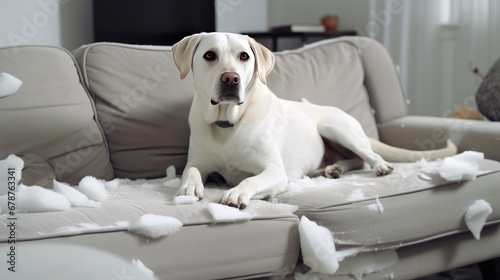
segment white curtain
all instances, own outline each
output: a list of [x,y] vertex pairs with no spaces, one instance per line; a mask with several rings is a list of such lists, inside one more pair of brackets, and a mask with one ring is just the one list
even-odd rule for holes
[[388,50],[395,62],[399,66],[402,83],[409,101],[409,114],[436,116],[445,116],[452,111],[475,106],[474,95],[480,82],[469,68],[469,61],[474,62],[485,75],[491,66],[500,56],[500,0],[370,0],[370,20],[363,31],[383,44]]

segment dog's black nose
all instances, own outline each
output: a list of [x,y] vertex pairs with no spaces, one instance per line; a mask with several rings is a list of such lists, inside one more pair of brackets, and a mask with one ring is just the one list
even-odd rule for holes
[[221,82],[227,85],[238,85],[240,82],[240,76],[235,72],[226,72],[221,75]]

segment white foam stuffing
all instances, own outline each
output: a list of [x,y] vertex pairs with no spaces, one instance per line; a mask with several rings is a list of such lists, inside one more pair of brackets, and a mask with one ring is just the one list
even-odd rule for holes
[[195,196],[194,196],[178,195],[180,196],[175,196],[173,200],[175,204],[179,205],[186,204],[191,204],[196,202],[199,201],[199,198]]
[[480,240],[480,234],[484,226],[488,216],[493,212],[490,204],[484,200],[480,199],[481,200],[477,200],[471,205],[469,207],[465,214],[464,220],[468,228],[471,232],[476,240]]
[[181,185],[182,181],[181,179],[177,177],[176,172],[175,166],[171,165],[166,170],[166,176],[165,180],[167,180],[163,183],[166,187],[174,189],[178,189]]
[[309,220],[306,216],[302,216],[301,220],[298,227],[302,254],[304,263],[311,268],[310,273],[323,273],[332,274],[336,272],[339,267],[335,246],[331,232],[327,228],[320,226],[316,223]]
[[[119,226],[117,225],[101,226],[101,225],[94,223],[77,223],[74,225],[70,226],[66,226],[56,229],[55,232],[61,235],[66,235],[64,236],[79,234],[84,232],[87,230],[92,230],[111,229],[115,229]],[[46,233],[40,232],[36,233],[39,235],[43,235]]]
[[180,178],[173,178],[175,179],[169,180],[163,183],[166,187],[174,189],[178,189],[181,185],[182,181]]
[[99,180],[92,176],[85,176],[79,183],[79,191],[84,194],[90,199],[96,201],[103,201],[107,199],[108,198],[108,194],[102,181]]
[[363,276],[369,274],[386,270],[396,264],[399,260],[398,253],[394,250],[386,250],[367,254],[360,254],[355,256],[351,258],[347,258],[341,262],[340,268],[338,270],[334,275],[350,275],[357,279],[362,279]]
[[349,201],[354,201],[361,200],[365,198],[364,193],[361,189],[354,189],[351,194],[348,196],[346,200]]
[[71,206],[90,207],[99,207],[100,203],[89,199],[86,195],[80,192],[76,189],[72,187],[65,183],[63,183],[59,182],[55,180],[54,179],[53,184],[54,191],[63,195],[67,198],[71,205]]
[[150,278],[152,279],[156,279],[154,277],[154,272],[150,269],[145,266],[141,261],[137,259],[133,259],[132,261],[132,265],[134,266],[145,275]]
[[176,178],[176,171],[175,166],[172,165],[170,166],[166,169],[166,181],[171,180]]
[[371,204],[367,206],[371,213],[372,212],[378,212],[379,214],[383,214],[384,212],[384,207],[380,201],[379,197],[377,195],[376,198],[376,203],[372,204]]
[[479,152],[470,151],[466,151],[462,153],[451,157],[448,157],[444,159],[439,171],[440,176],[448,181],[476,180],[475,179],[479,173],[479,167],[480,163],[484,160],[484,154]]
[[432,181],[432,178],[429,176],[425,174],[421,173],[420,172],[419,176],[421,179],[429,181]]
[[115,178],[114,180],[108,181],[100,180],[104,185],[106,189],[114,189],[120,186],[121,182],[123,179]]
[[253,216],[250,212],[240,210],[236,208],[216,203],[209,203],[208,209],[213,218],[215,223],[222,222],[238,222],[251,220]]
[[179,231],[183,225],[181,221],[173,217],[157,215],[153,214],[145,214],[135,221],[130,224],[128,230],[136,234],[141,235],[148,238],[155,239],[164,236],[170,235],[175,233]]
[[0,97],[4,97],[10,95],[14,93],[19,89],[23,82],[19,79],[10,74],[4,72],[0,72]]
[[16,186],[17,186],[22,176],[22,170],[24,166],[24,161],[16,155],[12,154],[5,159],[0,161],[0,195],[6,195],[9,191],[7,182],[9,182],[7,177],[11,177],[8,172],[9,168],[13,168],[14,181]]
[[395,272],[390,272],[390,273],[383,275],[383,278],[381,279],[386,280],[390,280],[395,278],[394,273]]
[[[61,211],[70,209],[71,205],[67,198],[65,196],[48,189],[43,188],[38,186],[32,186],[28,187],[22,184],[20,184],[16,193],[16,212],[22,213],[25,212],[29,213],[38,212],[57,211]],[[0,197],[2,213],[4,213],[8,210],[6,206],[7,200],[5,197]]]

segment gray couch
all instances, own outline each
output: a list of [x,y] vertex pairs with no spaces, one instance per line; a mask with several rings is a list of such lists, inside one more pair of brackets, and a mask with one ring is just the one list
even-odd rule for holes
[[[65,211],[30,213],[15,213],[17,219],[14,234],[9,228],[9,215],[0,215],[0,253],[9,261],[10,237],[15,237],[15,272],[9,271],[10,263],[3,261],[0,267],[0,279],[124,279],[152,279],[133,260],[139,260],[160,279],[223,279],[272,277],[292,277],[294,269],[303,273],[309,269],[301,265],[298,223],[303,215],[332,231],[338,252],[356,252],[340,263],[339,274],[330,279],[348,279],[359,274],[365,259],[382,260],[386,251],[396,258],[388,265],[378,264],[381,271],[363,275],[363,279],[410,279],[469,264],[500,257],[500,123],[495,123],[408,115],[405,98],[394,66],[388,54],[380,44],[368,38],[345,37],[320,42],[295,50],[276,53],[276,66],[268,78],[269,87],[280,97],[295,100],[305,98],[310,102],[340,107],[358,119],[368,135],[395,146],[414,149],[440,148],[449,136],[457,144],[459,151],[472,150],[483,152],[486,158],[479,167],[483,172],[474,181],[448,182],[438,177],[423,177],[421,163],[396,164],[395,172],[391,176],[376,178],[368,171],[354,171],[341,180],[321,181],[321,185],[308,188],[291,183],[289,191],[267,201],[254,200],[247,209],[254,216],[248,222],[214,223],[206,205],[217,200],[224,189],[213,182],[203,201],[179,206],[172,201],[177,190],[164,186],[165,169],[173,164],[179,175],[186,162],[189,132],[187,117],[193,94],[190,78],[181,81],[171,56],[170,48],[109,43],[97,43],[80,47],[71,53],[58,47],[26,46],[0,48],[0,72],[10,73],[24,82],[16,93],[0,99],[0,160],[11,154],[24,155],[23,179],[33,182],[50,182],[51,177],[75,186],[86,175],[109,181],[118,178],[136,179],[108,188],[109,196],[99,208],[75,207]],[[184,226],[175,234],[152,240],[129,232],[122,222],[135,220],[147,213],[176,217]],[[491,204],[493,212],[488,218],[479,240],[475,239],[464,224],[464,214],[471,203],[481,198]],[[383,206],[383,211],[369,211],[369,206],[377,202]],[[295,204],[299,209],[292,213],[281,204]],[[347,199],[355,190],[361,190],[363,197]],[[349,263],[357,269],[342,271],[343,263]]]

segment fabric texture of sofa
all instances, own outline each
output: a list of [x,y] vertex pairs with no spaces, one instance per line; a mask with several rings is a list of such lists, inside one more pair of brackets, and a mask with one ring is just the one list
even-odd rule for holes
[[[191,204],[175,204],[176,189],[168,184],[165,169],[173,165],[179,175],[186,164],[189,133],[187,118],[193,95],[190,76],[181,81],[168,47],[99,43],[82,46],[71,53],[58,47],[40,46],[0,47],[0,72],[10,73],[24,82],[15,94],[0,98],[0,160],[14,153],[24,160],[21,183],[49,188],[52,179],[75,186],[85,176],[93,176],[106,182],[108,197],[97,207],[72,207],[64,211],[7,214],[4,202],[0,222],[0,252],[5,259],[0,268],[0,279],[95,279],[152,279],[151,275],[135,259],[154,272],[157,279],[217,279],[285,277],[292,278],[295,268],[298,278],[309,269],[300,262],[300,239],[298,227],[302,215],[331,231],[338,251],[347,252],[338,272],[330,279],[348,279],[361,276],[365,279],[412,279],[449,269],[500,257],[500,123],[407,115],[406,100],[393,62],[383,47],[374,40],[358,37],[344,37],[311,44],[299,49],[276,53],[276,64],[268,79],[268,86],[281,98],[340,107],[358,119],[368,135],[395,146],[413,149],[432,149],[444,146],[448,137],[458,146],[459,152],[472,150],[484,153],[485,159],[479,167],[479,176],[474,180],[448,182],[431,171],[434,163],[424,161],[396,164],[394,173],[385,177],[375,177],[371,171],[364,170],[349,172],[339,180],[305,178],[296,182],[290,182],[288,191],[268,200],[253,200],[245,211],[253,217],[246,221],[223,223],[215,222],[207,207],[219,199],[225,187],[215,183],[207,188],[205,200]],[[178,218],[184,225],[177,233],[151,240],[128,231],[126,225],[145,214],[154,214]],[[477,241],[464,223],[464,215],[470,205],[481,199],[487,201],[493,208]],[[292,212],[287,207],[293,204],[299,208]],[[8,270],[14,264],[16,272]]]

